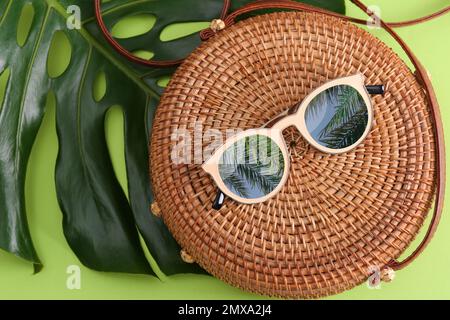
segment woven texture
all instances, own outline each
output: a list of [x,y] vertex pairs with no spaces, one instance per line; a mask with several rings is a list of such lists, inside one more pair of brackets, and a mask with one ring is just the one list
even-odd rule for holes
[[[258,16],[239,23],[223,31],[202,45],[179,67],[164,94],[154,120],[151,143],[151,173],[154,192],[165,222],[181,246],[204,268],[213,275],[231,284],[253,292],[288,298],[313,298],[342,292],[366,281],[374,267],[381,267],[401,254],[416,236],[431,206],[435,177],[435,160],[433,126],[422,88],[408,68],[390,48],[360,28],[337,19],[314,14],[291,12]],[[350,75],[361,72],[367,77],[367,84],[386,84],[386,95],[372,97],[375,118],[373,128],[364,143],[352,151],[341,155],[326,155],[309,146],[294,128],[289,128],[284,132],[291,156],[290,176],[287,183],[274,199],[255,205],[244,205],[228,199],[218,212],[211,208],[217,189],[213,181],[201,168],[200,164],[174,164],[171,160],[172,147],[179,141],[170,141],[173,130],[179,128],[193,132],[195,121],[202,121],[204,130],[211,128],[220,130],[257,128],[300,101],[315,88],[329,80]]]

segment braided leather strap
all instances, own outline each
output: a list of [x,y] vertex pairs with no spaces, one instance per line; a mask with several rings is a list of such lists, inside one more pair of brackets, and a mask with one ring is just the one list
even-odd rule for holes
[[[182,63],[184,59],[174,60],[156,61],[152,60],[148,60],[137,57],[120,45],[113,37],[105,24],[102,16],[101,3],[102,0],[94,0],[95,13],[97,22],[103,35],[110,45],[120,54],[129,60],[138,64],[151,67],[171,67],[176,66]],[[224,0],[224,5],[220,17],[223,21],[229,11],[231,0]]]

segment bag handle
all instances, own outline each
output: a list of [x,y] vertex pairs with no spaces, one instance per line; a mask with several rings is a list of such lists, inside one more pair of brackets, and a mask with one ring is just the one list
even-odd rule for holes
[[[410,60],[413,64],[416,70],[416,75],[422,84],[432,112],[432,119],[434,123],[434,129],[437,158],[436,165],[437,174],[436,181],[436,192],[435,205],[431,221],[425,236],[419,245],[408,257],[401,261],[392,260],[387,266],[395,270],[403,269],[416,259],[424,250],[431,240],[437,228],[442,214],[445,191],[445,148],[443,127],[440,114],[439,105],[433,87],[427,72],[418,59],[407,45],[391,27],[381,19],[379,19],[381,25],[400,45],[407,54]],[[362,10],[371,14],[367,7],[359,0],[350,0]]]
[[[182,63],[184,59],[172,60],[164,60],[160,61],[154,60],[148,60],[137,57],[122,46],[115,40],[106,26],[102,16],[101,5],[101,0],[94,0],[95,17],[101,32],[109,44],[120,54],[132,62],[149,67],[171,67],[176,66]],[[210,28],[203,31],[200,34],[202,40],[206,40],[213,35],[227,26],[223,21],[226,19],[231,5],[231,0],[224,0],[224,4],[220,15],[220,19],[216,19],[212,21]],[[404,27],[427,21],[438,17],[450,11],[450,6],[449,6],[441,10],[427,16],[412,20],[400,22],[386,23],[391,27]],[[314,11],[329,15],[330,15],[348,20],[358,24],[364,24],[367,22],[363,19],[351,18],[326,10],[304,5],[310,8],[303,10],[312,12],[312,9],[319,9]],[[288,1],[295,2],[291,0],[277,0],[269,2],[286,2]],[[250,4],[256,4],[260,2],[268,2],[265,0],[255,0],[255,2]],[[297,10],[302,10],[298,8]]]
[[[436,183],[435,204],[431,222],[428,228],[426,235],[418,246],[408,257],[401,261],[392,260],[385,266],[394,270],[400,270],[407,266],[419,256],[430,242],[438,226],[442,212],[445,189],[445,149],[443,128],[440,115],[439,106],[436,96],[427,72],[418,59],[407,45],[392,28],[411,25],[438,17],[450,11],[450,6],[428,16],[408,21],[393,23],[386,23],[372,12],[359,0],[350,0],[359,8],[371,16],[377,18],[383,28],[393,37],[406,53],[416,70],[416,77],[423,87],[429,104],[431,107],[431,114],[434,125],[434,132],[437,158],[436,165],[437,172]],[[237,18],[243,14],[262,9],[285,9],[317,13],[335,17],[358,24],[366,24],[366,20],[349,17],[333,12],[290,0],[258,0],[248,4],[227,15],[230,5],[230,0],[224,0],[224,7],[223,7],[220,20],[214,20],[209,29],[203,30],[200,34],[202,40],[207,40],[221,30],[235,23]],[[103,34],[108,42],[121,54],[130,60],[143,65],[154,67],[162,67],[175,66],[184,60],[160,61],[148,61],[134,56],[114,40],[104,23],[101,13],[101,0],[94,0],[97,21]]]

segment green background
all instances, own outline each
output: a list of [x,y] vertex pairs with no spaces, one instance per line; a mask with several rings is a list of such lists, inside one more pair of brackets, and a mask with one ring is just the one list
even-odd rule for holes
[[[28,215],[31,232],[37,249],[44,264],[43,270],[34,276],[32,265],[0,250],[0,299],[7,299],[157,299],[257,299],[265,297],[247,293],[232,287],[212,277],[201,275],[181,275],[166,277],[162,281],[154,277],[135,275],[100,273],[84,268],[67,245],[62,232],[62,216],[57,203],[54,181],[54,171],[58,147],[55,126],[55,109],[50,103],[32,153],[27,173],[26,188],[26,195]],[[414,263],[404,270],[398,272],[394,281],[388,284],[383,283],[380,289],[368,289],[365,284],[329,299],[450,299],[450,279],[448,275],[450,268],[450,218],[446,212],[446,205],[441,223],[431,243],[426,250]],[[449,85],[450,63],[450,43],[449,39],[450,25],[450,13],[448,15],[420,25],[399,29],[399,33],[417,55],[431,75],[438,99],[440,103],[446,141],[450,141],[450,89]],[[365,0],[366,5],[376,5],[380,7],[382,17],[387,21],[398,21],[415,18],[434,12],[450,3],[446,0],[401,0],[395,1],[381,0],[370,2]],[[116,172],[122,185],[126,190],[126,174],[124,166],[123,125],[120,109],[113,109],[108,116],[106,133]],[[81,290],[70,290],[66,288],[67,275],[66,270],[69,265],[77,265],[81,267]],[[382,30],[369,30],[372,34],[379,37],[403,56],[402,52]],[[365,17],[352,5],[348,3],[347,15]],[[172,30],[172,37],[187,32],[186,27]],[[417,239],[412,247],[421,239]],[[419,238],[424,234],[423,229]]]

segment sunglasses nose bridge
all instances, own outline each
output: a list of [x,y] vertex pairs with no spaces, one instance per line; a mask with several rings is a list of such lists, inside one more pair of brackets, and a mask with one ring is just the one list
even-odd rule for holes
[[299,131],[301,126],[300,123],[299,113],[297,112],[293,114],[289,114],[280,118],[274,125],[273,123],[272,129],[276,129],[282,131],[286,129],[291,126],[295,126]]

